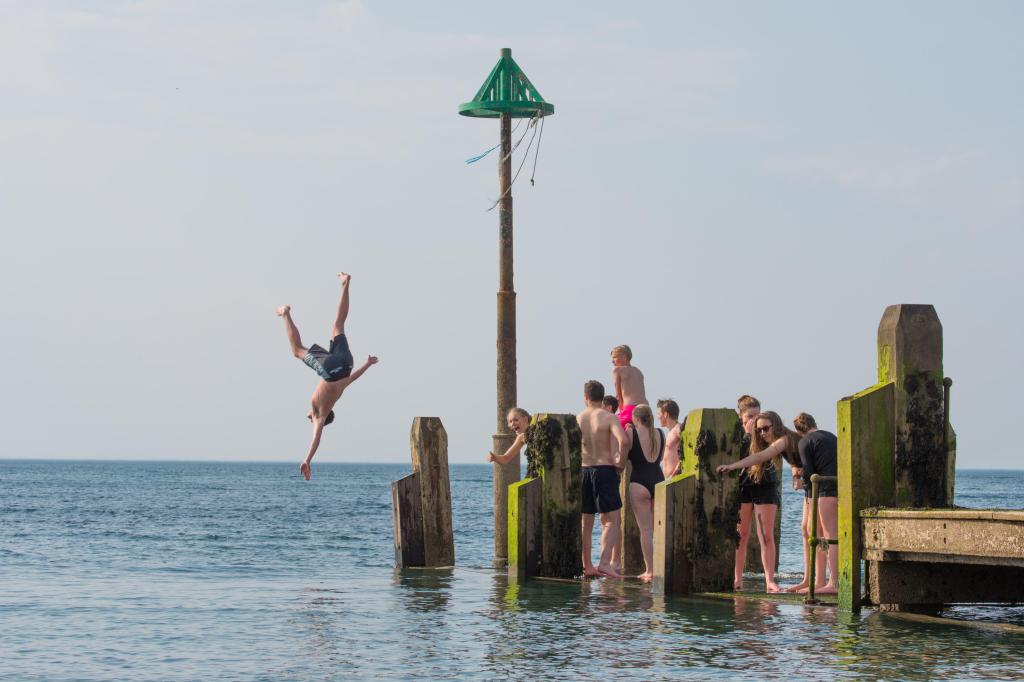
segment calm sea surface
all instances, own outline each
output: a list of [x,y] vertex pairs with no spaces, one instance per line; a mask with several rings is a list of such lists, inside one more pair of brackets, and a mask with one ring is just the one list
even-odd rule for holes
[[[394,570],[389,483],[409,472],[407,465],[316,465],[311,483],[302,481],[294,464],[25,461],[0,460],[0,680],[300,680],[384,678],[652,679],[656,678],[831,679],[1021,679],[1024,675],[1024,636],[956,626],[919,624],[868,611],[859,618],[796,605],[690,599],[655,599],[637,582],[532,583],[510,588],[502,573],[491,570],[491,479],[489,466],[453,465],[451,473],[457,568],[443,571]],[[958,471],[956,504],[975,507],[1024,508],[1024,471]],[[798,493],[786,491],[781,582],[796,582],[800,564]],[[958,607],[951,616],[1024,623],[1021,608]]]

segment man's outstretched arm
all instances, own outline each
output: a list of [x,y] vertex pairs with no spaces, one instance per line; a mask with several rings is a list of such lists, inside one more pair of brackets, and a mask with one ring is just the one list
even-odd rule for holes
[[311,479],[311,469],[310,464],[313,457],[318,448],[325,423],[322,418],[317,418],[313,420],[313,437],[308,454],[300,466],[300,471],[307,481]]
[[354,371],[344,380],[346,383],[346,387],[362,376],[368,368],[378,362],[378,358],[375,356],[369,356],[366,362],[360,367]]

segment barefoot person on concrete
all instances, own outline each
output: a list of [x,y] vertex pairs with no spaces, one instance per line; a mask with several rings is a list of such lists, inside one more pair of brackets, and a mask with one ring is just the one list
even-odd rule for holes
[[319,445],[323,428],[335,420],[333,408],[346,388],[361,376],[372,365],[378,362],[378,358],[370,355],[362,366],[353,371],[354,362],[344,330],[344,325],[349,309],[349,294],[350,274],[339,273],[342,291],[337,314],[331,335],[332,339],[327,350],[315,344],[308,348],[303,346],[299,332],[291,318],[289,304],[277,309],[277,314],[284,318],[286,331],[293,355],[301,360],[318,374],[322,379],[313,392],[310,411],[307,415],[313,426],[313,437],[307,456],[300,466],[300,471],[307,481],[311,476],[310,463]]
[[[612,549],[619,544],[622,501],[619,492],[619,470],[625,467],[628,446],[624,431],[617,417],[603,408],[604,387],[599,381],[591,380],[584,385],[585,410],[576,417],[582,434],[581,472],[582,494],[582,556],[585,576],[598,577],[623,578],[612,564]],[[600,560],[597,568],[592,565],[591,540],[596,514],[600,514],[602,527]],[[613,440],[616,444],[614,450],[611,444]]]

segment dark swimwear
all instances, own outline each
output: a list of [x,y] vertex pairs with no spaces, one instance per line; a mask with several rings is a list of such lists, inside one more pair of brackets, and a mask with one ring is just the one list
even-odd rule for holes
[[[765,465],[761,482],[754,482],[750,477],[748,469],[741,469],[739,476],[739,504],[750,503],[757,505],[779,504],[778,485],[778,480],[774,464],[769,461]],[[741,458],[748,456],[750,445],[750,436],[745,434],[741,448]]]
[[304,363],[310,367],[323,379],[328,382],[333,382],[350,376],[354,363],[345,334],[340,334],[332,339],[328,351],[314,343],[302,359]]
[[661,464],[664,446],[664,435],[658,428],[659,440],[658,456],[655,461],[650,463],[644,455],[638,434],[634,428],[633,437],[633,443],[628,455],[631,466],[630,483],[636,483],[645,487],[653,499],[656,484],[664,480]]
[[[815,473],[824,476],[837,476],[837,437],[828,431],[816,430],[803,438],[799,443],[799,452],[802,463],[803,477],[805,484],[805,496],[811,499],[812,493],[811,475]],[[819,497],[838,497],[838,492],[836,482],[819,482]]]
[[623,507],[619,491],[619,475],[615,467],[610,465],[601,465],[599,466],[586,466],[581,468],[582,498],[582,513],[587,514],[606,513],[615,511]]

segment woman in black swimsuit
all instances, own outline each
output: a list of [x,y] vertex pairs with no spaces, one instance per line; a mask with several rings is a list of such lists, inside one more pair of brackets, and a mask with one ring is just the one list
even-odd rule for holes
[[631,464],[630,482],[628,487],[631,503],[639,529],[641,544],[646,571],[637,578],[644,582],[650,582],[653,576],[653,518],[654,486],[664,480],[661,463],[664,446],[664,436],[660,429],[654,427],[652,410],[649,405],[637,405],[633,412],[633,424],[627,428],[627,441],[630,446],[628,458]]

